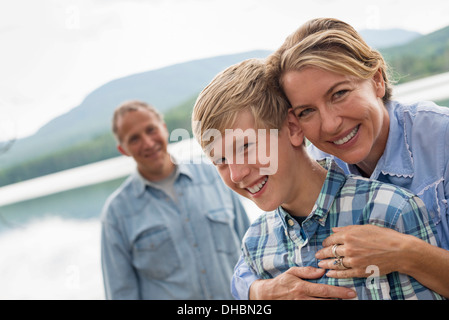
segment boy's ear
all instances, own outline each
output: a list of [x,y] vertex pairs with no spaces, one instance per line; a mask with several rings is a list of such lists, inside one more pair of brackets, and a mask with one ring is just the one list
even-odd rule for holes
[[299,124],[299,121],[291,108],[288,112],[287,118],[287,122],[289,131],[289,137],[292,144],[293,145],[297,147],[302,145],[304,142],[304,135],[302,130]]

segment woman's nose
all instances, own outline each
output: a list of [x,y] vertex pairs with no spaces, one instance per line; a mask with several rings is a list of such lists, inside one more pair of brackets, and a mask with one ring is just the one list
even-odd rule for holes
[[327,133],[333,133],[338,132],[340,128],[342,123],[342,119],[338,112],[329,108],[324,108],[326,109],[320,111],[321,121],[321,130]]

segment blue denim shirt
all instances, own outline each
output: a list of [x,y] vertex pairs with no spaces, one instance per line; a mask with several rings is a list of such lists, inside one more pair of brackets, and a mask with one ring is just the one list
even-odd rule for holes
[[246,213],[237,196],[223,184],[215,168],[206,164],[190,164],[180,163],[174,188],[178,200],[173,200],[161,190],[146,185],[142,177],[136,172],[125,181],[119,189],[108,198],[102,214],[102,267],[107,299],[232,299],[230,292],[230,281],[234,267],[239,257],[241,240],[249,225]]
[[[410,190],[421,198],[434,222],[441,247],[449,250],[449,211],[448,207],[449,191],[449,108],[440,107],[431,102],[420,102],[407,105],[393,101],[387,104],[390,120],[389,136],[385,150],[370,178],[394,184]],[[245,262],[241,258],[236,266],[231,288],[234,297],[238,299],[248,299],[249,287],[258,277],[253,274]],[[321,151],[311,144],[308,152],[314,159],[321,159],[327,157],[332,157],[346,173],[360,174],[355,165],[349,165],[339,159]]]

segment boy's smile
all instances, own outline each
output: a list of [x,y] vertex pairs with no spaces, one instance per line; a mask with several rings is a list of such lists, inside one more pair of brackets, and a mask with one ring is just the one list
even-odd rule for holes
[[257,193],[261,192],[261,191],[266,183],[268,179],[268,176],[266,176],[262,178],[251,187],[247,187],[246,189],[253,195],[257,194]]

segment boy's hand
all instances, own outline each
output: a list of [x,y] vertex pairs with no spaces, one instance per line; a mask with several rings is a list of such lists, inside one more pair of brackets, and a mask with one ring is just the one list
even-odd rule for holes
[[255,281],[250,288],[249,300],[311,300],[334,299],[351,299],[357,296],[355,291],[347,288],[309,282],[301,279],[314,279],[323,277],[325,270],[311,267],[292,267],[284,273],[272,279],[262,280]]

